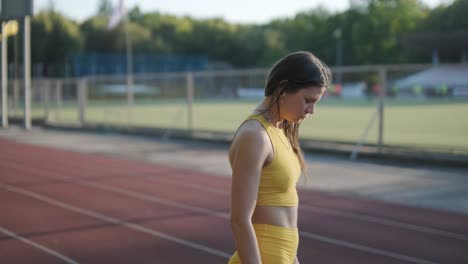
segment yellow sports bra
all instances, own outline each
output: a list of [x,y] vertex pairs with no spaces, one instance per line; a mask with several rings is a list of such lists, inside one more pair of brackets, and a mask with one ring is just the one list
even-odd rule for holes
[[275,127],[262,116],[253,114],[246,119],[249,120],[254,119],[259,121],[265,129],[272,143],[274,154],[273,160],[262,169],[257,201],[257,206],[298,206],[298,197],[296,188],[296,184],[301,174],[301,169],[299,161],[282,129],[279,129]]

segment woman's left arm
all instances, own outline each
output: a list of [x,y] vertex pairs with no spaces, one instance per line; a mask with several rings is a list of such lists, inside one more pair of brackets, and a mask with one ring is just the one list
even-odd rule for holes
[[300,264],[298,260],[297,255],[296,257],[293,264]]

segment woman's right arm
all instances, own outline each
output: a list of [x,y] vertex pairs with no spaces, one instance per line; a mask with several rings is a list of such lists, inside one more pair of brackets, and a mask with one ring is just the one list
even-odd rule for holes
[[268,149],[266,143],[269,143],[258,129],[247,129],[237,135],[232,161],[231,209],[231,224],[236,244],[237,251],[243,264],[260,264],[261,260],[256,238],[251,219],[255,208],[260,180],[261,171],[264,163],[268,155]]

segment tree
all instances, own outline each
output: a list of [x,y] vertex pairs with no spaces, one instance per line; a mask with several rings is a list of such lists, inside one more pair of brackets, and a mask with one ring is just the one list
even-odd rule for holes
[[[126,48],[125,39],[125,24],[123,23],[112,29],[107,29],[108,19],[109,18],[100,16],[95,16],[83,22],[81,29],[84,39],[84,51],[88,52],[105,53],[125,53]],[[136,23],[128,23],[130,35],[135,53],[142,52],[151,52],[151,34],[150,30]]]
[[[466,30],[468,23],[464,16],[468,11],[468,0],[455,0],[449,5],[441,5],[432,10],[416,0],[352,0],[349,10],[333,13],[321,7],[301,12],[290,18],[277,19],[262,25],[229,23],[221,18],[197,19],[187,16],[179,17],[158,12],[142,13],[138,7],[134,7],[128,12],[129,28],[135,53],[149,53],[157,55],[173,54],[178,55],[199,55],[206,56],[213,61],[222,61],[237,67],[267,67],[287,53],[298,50],[310,50],[327,63],[333,66],[336,59],[336,40],[332,34],[337,28],[341,28],[341,40],[343,44],[343,65],[388,63],[423,62],[426,58],[404,49],[399,38],[406,33],[421,31],[441,31],[445,32]],[[40,62],[48,64],[61,63],[67,58],[78,52],[125,53],[125,33],[123,24],[109,31],[107,25],[112,9],[111,0],[100,0],[96,15],[79,24],[61,15],[53,10],[43,11],[35,16],[32,21],[32,55],[34,63]],[[456,59],[460,58],[457,50]]]
[[[43,11],[33,17],[31,24],[31,41],[35,44],[31,46],[31,55],[33,63],[56,64],[63,64],[68,56],[74,53],[79,52],[82,48],[82,40],[80,31],[77,24],[59,13],[54,11]],[[47,74],[47,68],[45,68],[45,74]]]
[[97,16],[103,16],[107,17],[111,16],[111,15],[113,11],[113,6],[111,1],[109,0],[100,0],[97,10]]
[[440,5],[431,11],[430,15],[425,18],[421,23],[419,30],[424,31],[442,31],[468,30],[468,19],[466,19],[466,15],[468,12],[468,0],[456,0],[450,5],[446,6]]
[[346,24],[352,25],[344,31],[349,30],[351,35],[350,41],[354,44],[352,51],[356,59],[355,63],[359,64],[388,63],[399,63],[405,61],[405,55],[401,45],[398,41],[398,36],[403,33],[415,29],[418,23],[424,16],[424,9],[417,0],[368,0],[367,8],[354,11],[350,10],[353,14],[354,21]]

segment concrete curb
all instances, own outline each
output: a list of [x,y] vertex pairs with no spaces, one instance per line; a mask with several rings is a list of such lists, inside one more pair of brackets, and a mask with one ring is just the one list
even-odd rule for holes
[[[384,145],[379,154],[376,145],[366,144],[361,147],[358,157],[359,161],[363,159],[386,164],[390,163],[405,164],[431,165],[457,167],[468,167],[468,154],[463,154],[444,152],[431,151],[415,148],[399,146],[390,146]],[[130,127],[126,127],[114,125],[107,125],[87,123],[83,126],[70,123],[70,124],[46,122],[41,119],[34,119],[32,125],[50,129],[64,131],[86,132],[103,134],[104,133],[128,135],[150,137],[163,138],[168,128]],[[342,156],[350,156],[355,146],[355,143],[318,140],[301,140],[301,146],[304,152],[330,154]],[[170,134],[171,139],[191,140],[229,144],[233,136],[233,133],[213,131],[207,131],[199,130],[193,131],[173,129]],[[21,119],[13,119],[9,122],[13,124],[21,124]]]

